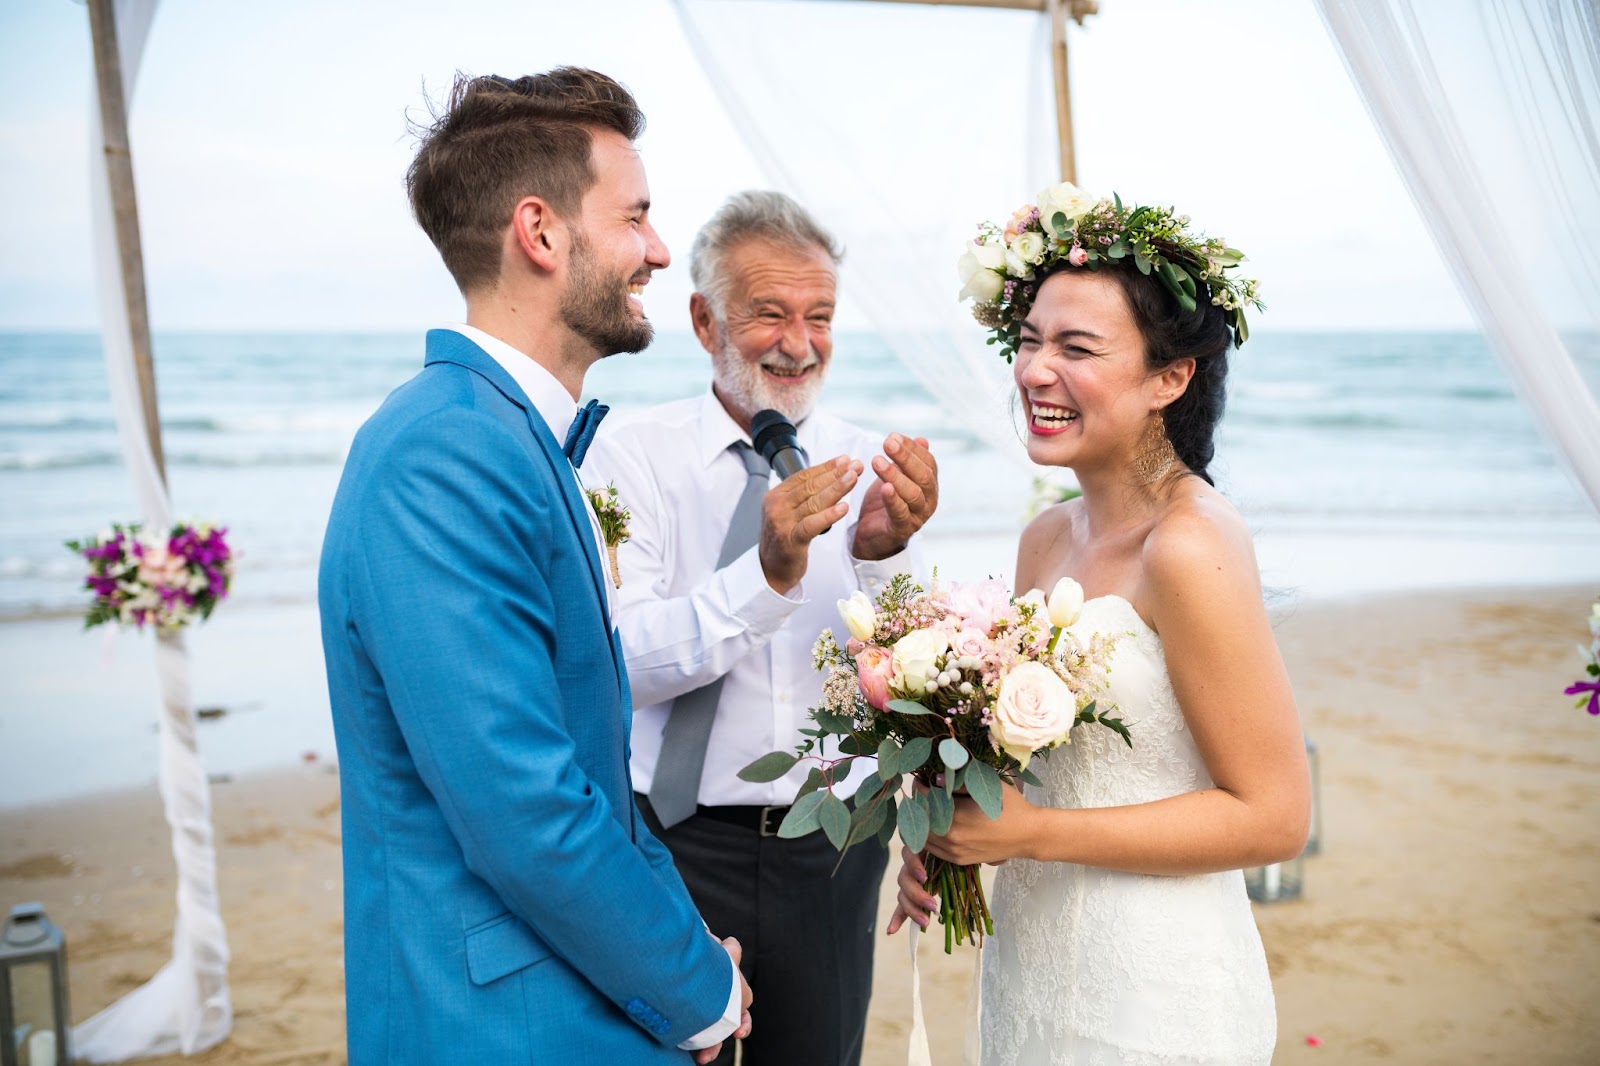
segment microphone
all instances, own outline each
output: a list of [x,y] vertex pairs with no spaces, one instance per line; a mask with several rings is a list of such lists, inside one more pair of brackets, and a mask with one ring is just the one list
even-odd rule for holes
[[750,431],[754,447],[779,475],[781,479],[786,479],[803,470],[807,464],[806,456],[800,448],[795,427],[785,415],[773,409],[766,409],[756,413],[751,420]]

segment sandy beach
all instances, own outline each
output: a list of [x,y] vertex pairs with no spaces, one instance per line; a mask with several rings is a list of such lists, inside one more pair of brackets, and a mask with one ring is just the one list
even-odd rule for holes
[[[1575,651],[1595,589],[1566,588],[1410,593],[1300,606],[1282,616],[1278,632],[1308,729],[1321,748],[1325,818],[1324,853],[1308,861],[1305,899],[1256,909],[1279,999],[1279,1063],[1592,1063],[1600,1060],[1600,1015],[1591,1001],[1600,979],[1600,725],[1559,692],[1582,668]],[[234,1035],[193,1062],[263,1066],[343,1061],[338,779],[335,767],[320,759],[219,782],[214,790],[222,895],[233,953]],[[153,787],[0,811],[0,905],[39,899],[69,936],[73,1014],[81,1021],[153,973],[167,957],[173,912],[170,850]],[[882,943],[875,978],[867,1064],[885,1066],[904,1061],[910,999],[904,937]],[[972,956],[945,957],[930,937],[921,953],[935,1063],[958,1064]]]

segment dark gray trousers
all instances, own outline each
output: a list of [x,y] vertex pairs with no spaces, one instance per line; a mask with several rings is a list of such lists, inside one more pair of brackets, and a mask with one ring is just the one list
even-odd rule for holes
[[[662,828],[645,796],[634,796],[650,830],[668,847],[698,909],[716,937],[736,936],[743,949],[742,971],[753,992],[752,1036],[743,1043],[742,1066],[859,1066],[871,986],[879,891],[887,863],[887,849],[874,839],[853,846],[839,864],[839,854],[820,831],[793,841],[761,836],[755,826],[740,826],[695,814],[668,831]],[[715,1066],[733,1066],[733,1041],[727,1042]]]

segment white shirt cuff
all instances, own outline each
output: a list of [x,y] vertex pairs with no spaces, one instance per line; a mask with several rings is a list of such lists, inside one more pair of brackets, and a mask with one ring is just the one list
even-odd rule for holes
[[872,561],[856,559],[853,554],[850,558],[856,577],[859,589],[874,599],[887,586],[890,580],[899,573],[914,573],[912,553],[909,547],[885,559]]
[[759,547],[752,547],[722,570],[720,574],[732,614],[758,635],[769,636],[780,628],[793,612],[806,603],[802,583],[786,594],[777,593],[768,582],[760,563]]
[[729,962],[732,973],[732,983],[727,1007],[722,1017],[705,1029],[677,1045],[680,1050],[695,1051],[712,1047],[724,1041],[736,1031],[742,1019],[741,984],[740,975],[730,956]]

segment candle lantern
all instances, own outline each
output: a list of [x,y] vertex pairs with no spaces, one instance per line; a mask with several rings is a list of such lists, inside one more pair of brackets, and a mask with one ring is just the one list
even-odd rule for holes
[[1310,831],[1304,852],[1308,857],[1320,854],[1322,838],[1322,805],[1319,752],[1316,742],[1306,734],[1305,739],[1305,748],[1310,772],[1311,794],[1311,818]]
[[1251,900],[1260,903],[1272,903],[1300,899],[1303,890],[1305,857],[1303,853],[1288,861],[1244,870],[1247,893]]
[[70,1018],[67,989],[65,936],[49,919],[39,902],[14,906],[0,936],[0,1066],[55,1066],[71,1062],[68,1045]]

